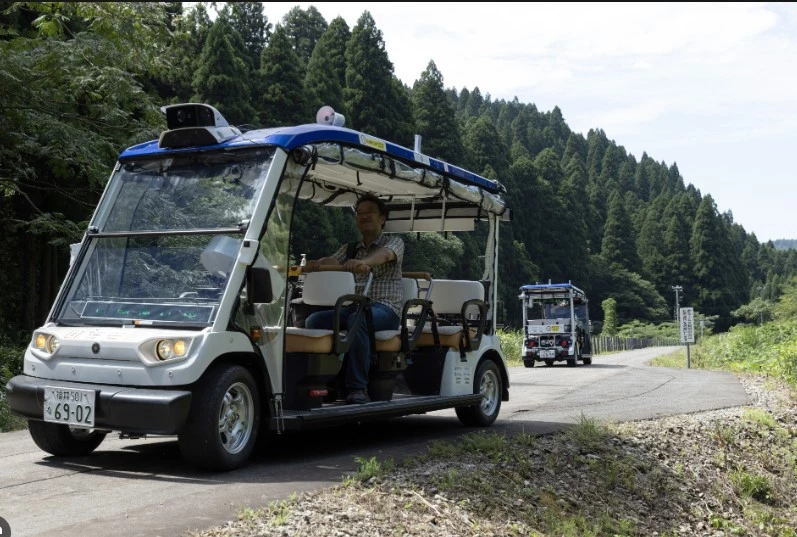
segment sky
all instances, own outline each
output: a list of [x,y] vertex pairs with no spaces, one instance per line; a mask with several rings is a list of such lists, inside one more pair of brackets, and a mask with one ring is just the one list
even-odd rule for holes
[[396,76],[411,87],[432,59],[443,77],[444,88],[479,89],[483,96],[535,105],[543,113],[558,107],[571,130],[586,135],[590,129],[599,129],[639,161],[643,154],[668,166],[676,164],[685,183],[714,198],[719,212],[731,212],[735,221],[762,241],[797,238],[797,197],[795,161],[797,150],[797,3],[448,3],[332,2],[298,3],[264,2],[264,13],[272,24],[280,23],[290,8],[315,6],[328,22],[341,15],[352,29],[365,10],[369,11],[381,33]]

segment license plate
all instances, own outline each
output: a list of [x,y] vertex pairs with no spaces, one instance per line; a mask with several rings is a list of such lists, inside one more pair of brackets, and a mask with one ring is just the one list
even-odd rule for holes
[[93,427],[95,416],[95,402],[96,392],[91,390],[45,386],[44,395],[44,408],[43,417],[45,421],[83,427]]
[[540,358],[554,358],[556,355],[556,351],[552,349],[550,350],[540,350],[539,354]]

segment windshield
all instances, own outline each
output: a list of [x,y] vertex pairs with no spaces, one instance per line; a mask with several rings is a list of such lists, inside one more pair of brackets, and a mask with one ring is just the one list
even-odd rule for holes
[[[570,319],[570,307],[569,303],[544,303],[535,301],[528,305],[527,310],[527,319],[559,319],[563,318]],[[579,321],[586,323],[588,320],[588,315],[587,304],[573,304],[575,316]]]
[[83,248],[85,252],[63,299],[57,306],[56,319],[64,324],[101,324],[105,325],[177,323],[190,326],[207,326],[214,321],[220,301],[239,251],[242,239],[272,158],[274,151],[262,149],[256,151],[206,154],[122,164],[112,179]]
[[93,225],[101,232],[210,229],[235,227],[250,217],[273,156],[273,148],[260,148],[255,150],[198,154],[123,163],[112,179],[114,184],[108,186],[111,199],[104,200]]

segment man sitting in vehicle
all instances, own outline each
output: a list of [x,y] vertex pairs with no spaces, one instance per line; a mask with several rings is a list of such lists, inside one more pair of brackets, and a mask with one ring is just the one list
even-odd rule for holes
[[[401,281],[404,244],[400,237],[382,233],[389,212],[383,201],[371,194],[365,194],[359,198],[355,206],[356,224],[363,239],[352,248],[346,243],[330,256],[307,262],[304,270],[311,273],[321,265],[341,265],[346,270],[354,272],[356,281],[360,284],[364,284],[369,274],[357,271],[363,265],[371,268],[373,279],[369,293],[371,304],[374,331],[398,329],[403,298]],[[363,322],[349,350],[345,376],[345,386],[348,392],[346,399],[346,404],[362,404],[370,401],[367,391],[371,352],[367,328]],[[333,325],[333,311],[322,311],[311,314],[305,322],[305,327],[313,329],[331,329]],[[349,323],[354,321],[354,308],[341,313],[341,326],[351,327]],[[360,285],[358,293],[363,291]]]

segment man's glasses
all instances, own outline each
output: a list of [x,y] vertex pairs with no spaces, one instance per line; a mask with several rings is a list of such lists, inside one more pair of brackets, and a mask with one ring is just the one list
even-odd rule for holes
[[377,215],[380,213],[377,211],[356,211],[355,213],[356,217],[359,217],[367,215]]

